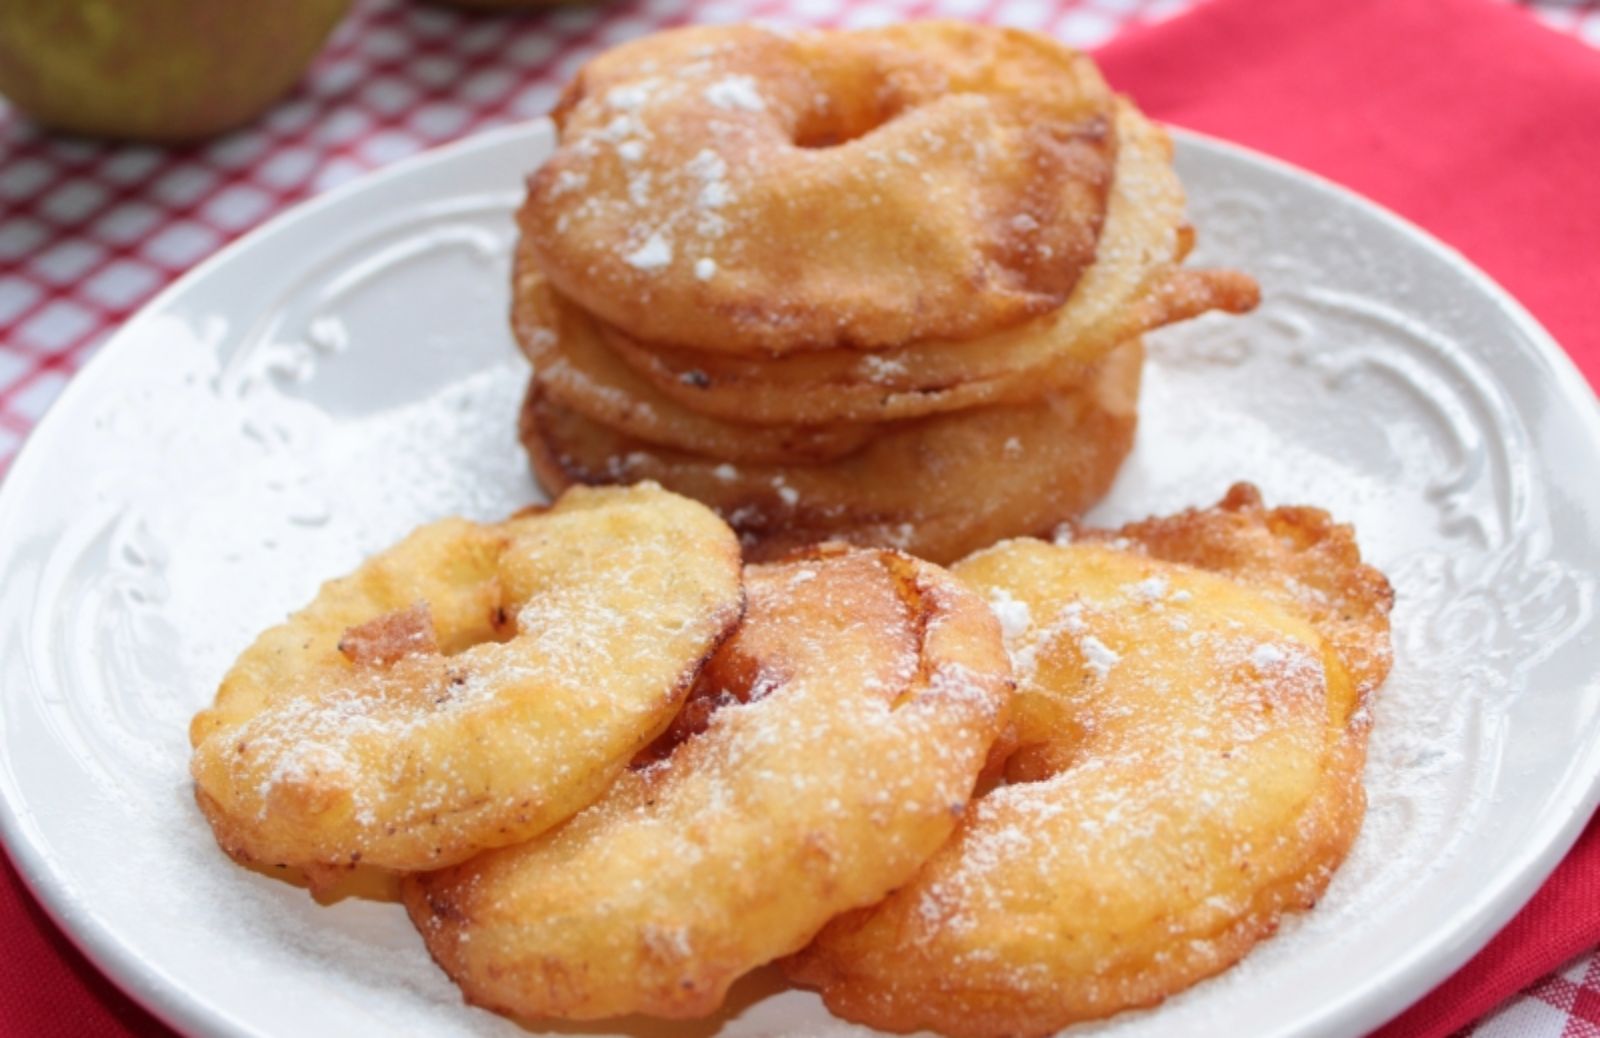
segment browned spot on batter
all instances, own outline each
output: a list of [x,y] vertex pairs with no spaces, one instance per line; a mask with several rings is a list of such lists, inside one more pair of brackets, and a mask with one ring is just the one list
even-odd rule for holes
[[439,647],[429,608],[426,602],[418,602],[406,609],[387,614],[348,629],[338,643],[338,650],[353,663],[359,666],[388,666],[407,656],[439,654]]

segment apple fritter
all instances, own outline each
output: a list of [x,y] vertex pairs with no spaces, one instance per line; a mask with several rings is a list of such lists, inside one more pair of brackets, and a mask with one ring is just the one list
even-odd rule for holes
[[1133,444],[1143,347],[1135,340],[1112,352],[1086,384],[1027,404],[991,406],[916,420],[888,428],[863,449],[828,463],[776,465],[738,464],[658,447],[628,437],[552,403],[535,387],[523,409],[521,435],[537,477],[547,488],[651,480],[707,503],[727,519],[743,539],[749,559],[775,558],[801,545],[829,539],[898,548],[943,564],[1004,537],[1040,533],[1082,513],[1104,495]]
[[1259,287],[1248,275],[1230,270],[1179,267],[1194,242],[1184,219],[1184,193],[1172,167],[1170,138],[1124,102],[1116,108],[1117,162],[1096,259],[1084,271],[1064,305],[1020,325],[969,339],[912,341],[869,352],[845,349],[797,352],[780,357],[751,357],[705,348],[677,348],[641,341],[604,322],[595,322],[610,349],[661,394],[696,413],[736,422],[817,424],[889,421],[998,403],[1027,401],[1083,382],[1105,356],[1119,344],[1152,330],[1212,311],[1246,313],[1259,303]]
[[308,606],[257,638],[225,676],[213,705],[199,712],[190,726],[196,796],[224,850],[243,862],[302,867],[313,880],[359,863],[394,870],[433,868],[457,862],[484,848],[516,843],[558,823],[597,798],[634,755],[669,725],[705,659],[737,622],[742,606],[739,549],[731,530],[705,507],[651,485],[570,491],[549,509],[489,525],[454,518],[424,526],[343,578],[327,583]]
[[1218,508],[1083,536],[1067,544],[1017,539],[979,553],[954,567],[959,579],[992,599],[1017,671],[1017,749],[1006,763],[1005,782],[975,800],[954,839],[910,882],[879,904],[837,919],[787,966],[795,981],[819,989],[831,1010],[849,1019],[899,1033],[927,1028],[952,1036],[1044,1035],[1076,1022],[1152,1004],[1228,967],[1277,927],[1282,914],[1314,905],[1349,849],[1363,818],[1367,698],[1388,673],[1390,587],[1380,574],[1360,562],[1350,531],[1312,509],[1263,510],[1252,489],[1236,488]]
[[910,341],[969,338],[1008,327],[1061,306],[1095,255],[1117,148],[1111,124],[1114,97],[1089,59],[1040,34],[953,22],[925,21],[856,31],[781,33],[751,25],[693,27],[657,34],[608,50],[581,68],[552,114],[560,133],[556,152],[532,178],[518,222],[554,285],[586,310],[648,343],[769,356],[834,347],[873,349]]
[[824,546],[781,563],[746,567],[746,620],[703,671],[694,701],[719,706],[656,762],[623,775],[598,803],[556,830],[520,846],[489,852],[453,868],[406,878],[404,899],[431,952],[472,1002],[523,1017],[599,1018],[639,1012],[668,1017],[699,1017],[715,1010],[736,977],[803,946],[834,914],[875,901],[908,879],[951,835],[1006,715],[1011,692],[1010,669],[997,624],[982,600],[935,566],[898,553]]
[[754,424],[699,414],[661,392],[624,363],[606,343],[594,318],[554,292],[544,275],[529,261],[525,239],[517,250],[513,280],[512,329],[522,351],[533,365],[533,379],[552,402],[600,425],[651,444],[739,463],[774,464],[828,461],[862,448],[874,431],[863,423],[797,424]]

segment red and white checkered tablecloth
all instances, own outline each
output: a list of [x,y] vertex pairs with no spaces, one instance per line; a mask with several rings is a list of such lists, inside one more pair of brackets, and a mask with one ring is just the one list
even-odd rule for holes
[[[1165,18],[1188,6],[1189,0],[806,0],[638,0],[520,15],[472,15],[400,0],[359,0],[297,90],[252,126],[199,146],[181,149],[52,138],[33,128],[0,102],[0,474],[61,388],[123,320],[194,264],[290,205],[377,167],[479,130],[543,114],[582,61],[608,45],[673,24],[757,19],[779,25],[861,26],[921,16],[952,16],[1040,29],[1081,48],[1102,44],[1131,23]],[[1538,983],[1466,1031],[1480,1038],[1600,1038],[1600,953],[1591,953]],[[1552,27],[1600,48],[1600,4],[1539,0],[1527,9]]]
[[1471,1027],[1464,1029],[1456,1038],[1472,1035],[1476,1038],[1600,1038],[1600,951],[1582,957],[1561,970],[1540,980]]

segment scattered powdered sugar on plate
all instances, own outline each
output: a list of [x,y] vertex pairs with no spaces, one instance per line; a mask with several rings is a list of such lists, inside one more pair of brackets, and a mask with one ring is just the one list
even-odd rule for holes
[[[512,360],[446,386],[411,405],[356,420],[338,420],[287,397],[267,393],[250,404],[264,422],[293,430],[290,448],[265,452],[239,451],[241,463],[203,497],[148,511],[145,520],[154,535],[171,543],[188,543],[200,550],[175,554],[166,573],[172,610],[206,635],[185,643],[206,653],[195,668],[218,676],[255,634],[308,601],[322,581],[351,569],[370,553],[397,541],[418,524],[455,515],[489,522],[542,497],[511,434],[526,385],[526,365]],[[294,486],[293,509],[285,511],[284,495],[274,487]],[[249,530],[240,528],[240,515],[256,517]]]
[[[378,1033],[508,1033],[509,1025],[488,1013],[466,1009],[455,986],[431,963],[399,906],[354,899],[320,907],[303,890],[236,867],[222,855],[191,797],[186,730],[189,714],[211,699],[218,678],[256,634],[310,600],[320,582],[340,574],[421,523],[456,514],[495,520],[542,497],[511,434],[527,378],[526,364],[510,359],[424,393],[412,403],[359,417],[337,417],[270,388],[207,413],[215,398],[197,401],[196,413],[212,423],[206,434],[234,464],[204,469],[204,493],[194,493],[197,458],[173,457],[166,464],[194,470],[183,493],[145,496],[137,523],[153,543],[184,547],[164,554],[159,608],[179,657],[165,664],[167,644],[147,636],[129,649],[104,636],[100,643],[124,674],[124,693],[149,698],[132,675],[183,675],[149,704],[169,721],[137,761],[119,757],[123,783],[140,793],[104,805],[105,817],[137,818],[119,847],[120,864],[143,875],[181,875],[181,884],[140,892],[140,912],[153,924],[178,933],[201,915],[234,935],[241,988],[263,976],[293,974],[310,963],[338,980],[339,999],[355,1004]],[[242,431],[243,427],[276,429],[268,448]],[[309,756],[284,756],[286,772],[313,763]]]

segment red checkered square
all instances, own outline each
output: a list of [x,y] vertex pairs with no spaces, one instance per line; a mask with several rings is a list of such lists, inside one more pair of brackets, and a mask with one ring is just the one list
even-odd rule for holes
[[[44,295],[44,289],[34,282],[18,278],[0,281],[0,326],[9,325],[18,315],[31,308]],[[6,351],[0,349],[0,365],[4,364],[8,356]]]
[[54,287],[69,286],[77,282],[105,256],[105,249],[85,239],[68,238],[57,241],[48,247],[34,252],[31,258],[31,266],[36,276],[46,284]]
[[24,156],[10,161],[0,167],[0,198],[13,202],[23,201],[33,196],[54,180],[54,166],[38,157]]
[[179,210],[189,207],[215,187],[219,181],[219,174],[209,167],[198,163],[183,163],[175,165],[158,178],[153,178],[147,187],[148,197],[170,209]]
[[61,351],[71,346],[100,326],[100,317],[95,311],[67,298],[54,298],[35,310],[15,328],[15,337],[10,340],[11,345],[29,346],[41,353]]
[[0,350],[0,395],[4,395],[7,389],[17,384],[25,374],[32,372],[35,368],[32,358],[17,350]]
[[201,214],[206,222],[227,232],[236,232],[253,226],[275,207],[277,196],[245,183],[235,183],[228,186],[210,198],[201,209]]
[[153,147],[128,146],[110,155],[96,170],[96,176],[100,181],[117,186],[131,185],[143,181],[160,165],[164,153]]
[[1567,1038],[1600,1038],[1600,955],[1591,953],[1534,984],[1523,993],[1459,1034],[1454,1038]]
[[1572,994],[1570,1003],[1566,1008],[1569,1015],[1565,1038],[1600,1038],[1600,954],[1588,958],[1581,967],[1582,974]]
[[176,273],[182,272],[215,250],[223,241],[223,235],[205,224],[187,219],[179,219],[169,223],[145,239],[140,248],[140,254],[147,259]]
[[20,262],[52,240],[52,234],[50,228],[37,220],[20,215],[9,218],[0,228],[0,261]]
[[127,200],[114,205],[95,219],[89,229],[90,234],[103,240],[119,245],[127,245],[142,239],[161,224],[165,216],[162,208],[137,200]]
[[126,312],[143,299],[147,298],[167,281],[164,274],[155,268],[128,258],[118,258],[101,268],[83,283],[83,293],[88,299],[109,312]]
[[58,184],[36,200],[39,212],[55,224],[73,224],[102,205],[110,193],[108,189],[89,177],[74,177]]
[[[484,128],[544,113],[582,62],[603,47],[673,24],[754,18],[778,25],[873,25],[916,16],[962,17],[1041,29],[1079,47],[1100,45],[1133,20],[1161,20],[1193,0],[768,0],[637,0],[563,8],[526,17],[474,15],[397,0],[360,0],[296,91],[252,125],[197,148],[171,151],[154,146],[51,138],[33,129],[0,103],[0,475],[28,430],[99,343],[139,305],[219,247],[297,201],[387,163]],[[1600,1038],[1600,957],[1588,956],[1478,1023],[1472,1034],[1508,1038]],[[1531,10],[1553,28],[1600,47],[1600,13],[1595,4],[1540,0]]]
[[66,374],[52,368],[43,368],[8,395],[7,409],[31,424],[41,418],[49,405],[64,387],[68,378]]

